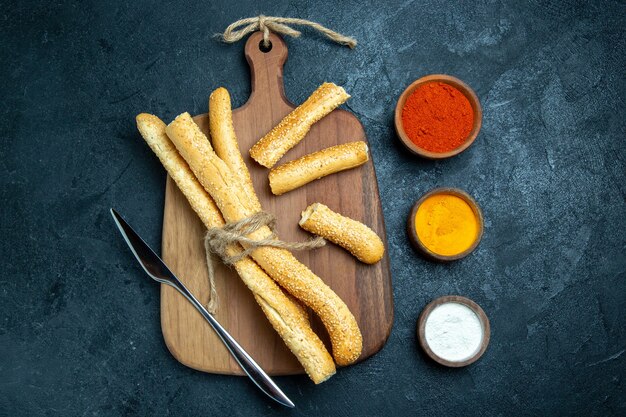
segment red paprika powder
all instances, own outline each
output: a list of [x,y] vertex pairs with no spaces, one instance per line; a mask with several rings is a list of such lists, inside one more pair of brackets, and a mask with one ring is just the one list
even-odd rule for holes
[[474,117],[474,112],[467,97],[460,91],[447,83],[433,81],[424,84],[415,89],[405,102],[402,112],[402,126],[409,139],[419,147],[428,151],[439,153],[451,151],[462,145],[468,137],[473,127]]

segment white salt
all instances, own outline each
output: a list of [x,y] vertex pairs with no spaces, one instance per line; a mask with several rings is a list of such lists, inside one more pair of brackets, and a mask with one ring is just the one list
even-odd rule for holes
[[470,308],[460,303],[451,302],[440,305],[433,309],[426,320],[425,329],[425,336],[427,344],[436,355],[452,362],[460,362],[469,359],[479,351],[483,336],[483,328],[479,316]]

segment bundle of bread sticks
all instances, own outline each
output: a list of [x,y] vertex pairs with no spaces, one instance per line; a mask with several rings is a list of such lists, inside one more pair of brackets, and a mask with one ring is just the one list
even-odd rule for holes
[[[269,321],[315,383],[323,382],[336,372],[336,365],[345,366],[357,361],[362,349],[362,336],[353,314],[335,292],[320,278],[285,249],[262,245],[234,264],[234,268],[252,293]],[[248,169],[243,160],[233,125],[230,95],[226,89],[220,87],[211,94],[209,101],[209,139],[187,113],[180,114],[168,126],[156,116],[144,113],[135,117],[139,131],[207,228],[223,227],[227,223],[240,221],[260,212],[262,208],[252,184]],[[312,125],[342,103],[349,97],[342,88],[326,82],[308,99],[258,142],[249,152],[258,163],[270,168],[292,147],[304,138]],[[326,149],[272,169],[268,175],[273,194],[280,195],[326,175],[361,165],[369,159],[365,142],[354,142]],[[345,248],[363,262],[374,263],[382,258],[385,248],[379,237],[365,225],[334,212],[320,202],[304,209],[300,226]],[[300,303],[312,309],[320,318],[330,337],[332,356],[312,329],[306,312]],[[272,230],[264,226],[246,236],[254,241],[272,237]],[[229,257],[242,252],[246,245],[232,244],[227,249]]]

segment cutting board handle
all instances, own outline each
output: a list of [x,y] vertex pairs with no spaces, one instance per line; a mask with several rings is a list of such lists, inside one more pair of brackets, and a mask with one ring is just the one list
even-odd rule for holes
[[270,32],[271,50],[264,52],[262,49],[263,33],[257,31],[250,36],[247,41],[245,47],[245,56],[250,66],[251,76],[251,95],[244,107],[251,105],[258,100],[262,100],[267,106],[277,101],[282,101],[287,104],[292,105],[286,97],[284,92],[283,77],[283,67],[288,55],[287,45],[279,35]]

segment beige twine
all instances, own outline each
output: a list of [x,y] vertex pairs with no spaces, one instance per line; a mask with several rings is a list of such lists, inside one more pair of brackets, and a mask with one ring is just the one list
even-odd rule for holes
[[[237,222],[227,224],[220,228],[208,228],[204,241],[209,279],[210,298],[206,308],[213,315],[217,309],[218,301],[214,278],[214,268],[211,254],[217,255],[227,265],[232,265],[249,255],[259,247],[272,247],[290,250],[309,250],[324,246],[326,242],[323,238],[318,237],[307,242],[284,242],[276,238],[274,230],[276,221],[274,216],[266,212],[258,212],[252,216]],[[247,235],[267,225],[272,232],[269,237],[259,240],[249,239]],[[236,243],[245,245],[246,249],[233,256],[228,255],[228,246]]]
[[258,30],[263,32],[263,41],[265,47],[269,47],[270,43],[269,38],[269,31],[294,37],[299,37],[301,32],[292,28],[287,25],[303,25],[308,26],[320,32],[335,42],[341,44],[354,48],[358,43],[354,38],[346,36],[327,28],[315,22],[304,19],[295,18],[273,17],[260,15],[257,17],[246,18],[237,21],[228,26],[221,36],[224,41],[228,43],[232,43],[240,40],[245,36],[250,33]]

